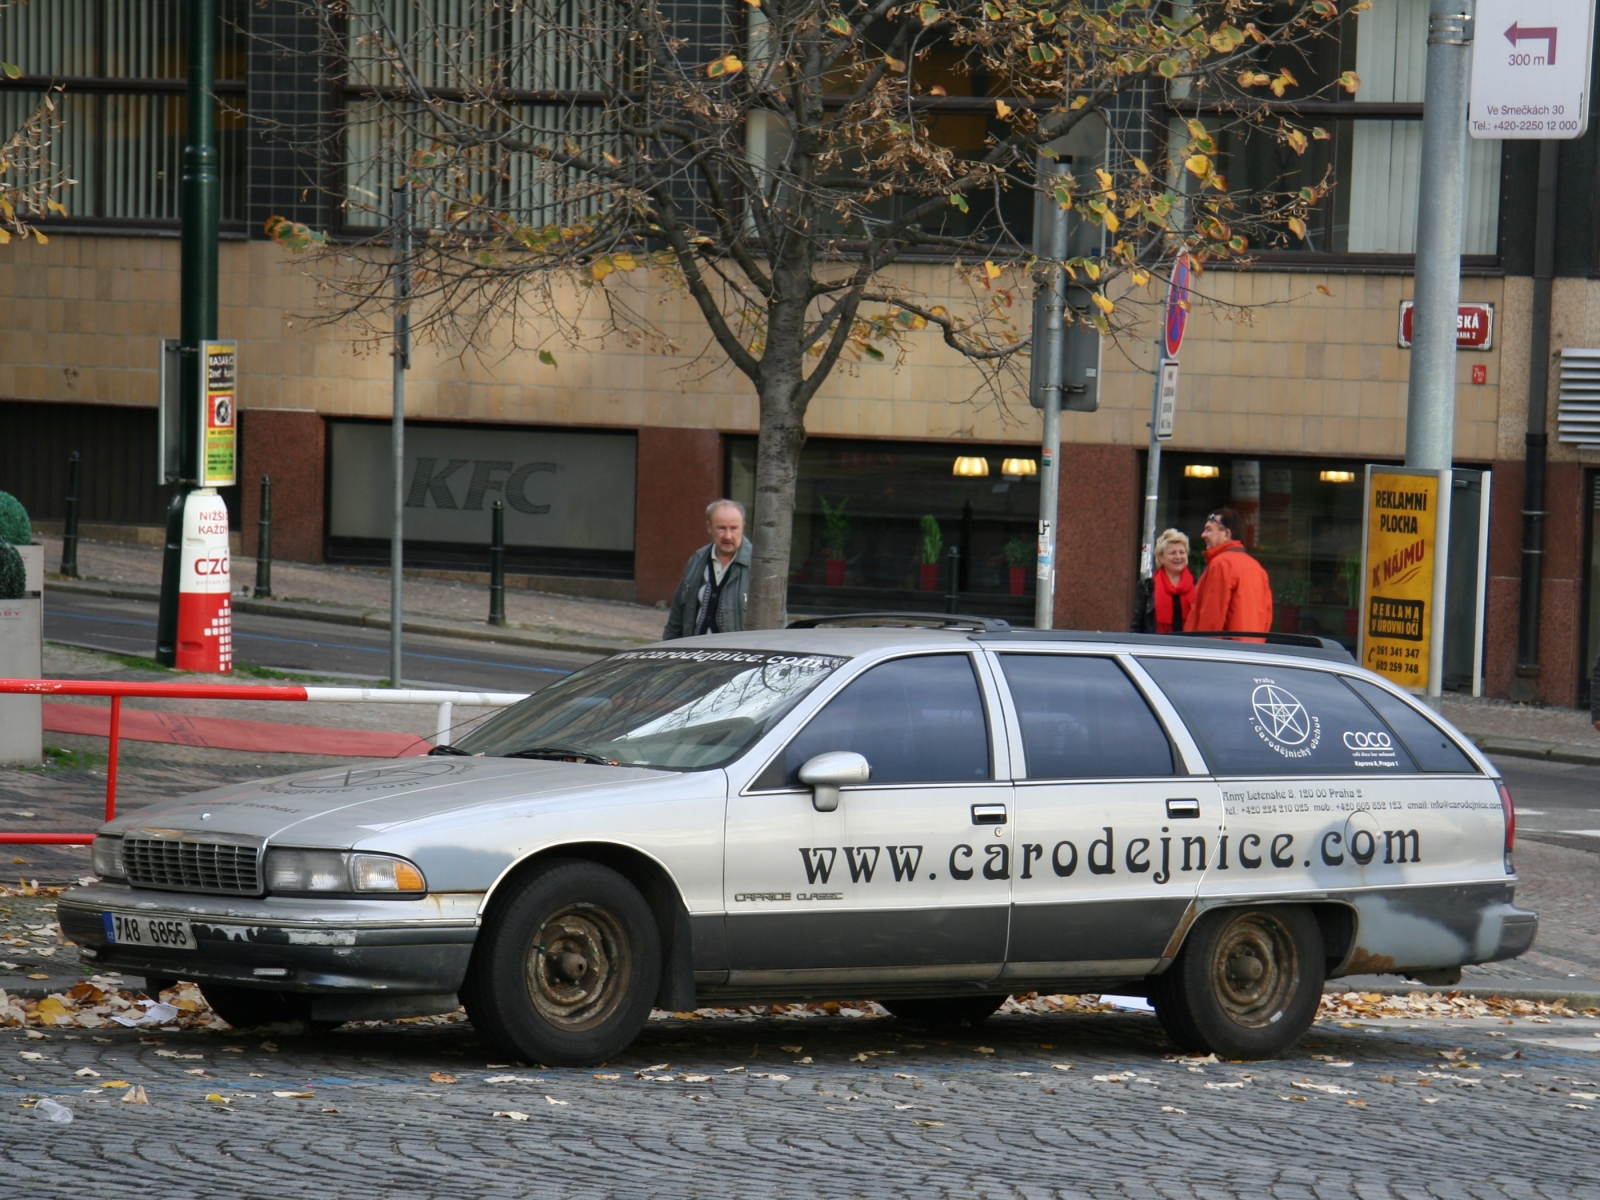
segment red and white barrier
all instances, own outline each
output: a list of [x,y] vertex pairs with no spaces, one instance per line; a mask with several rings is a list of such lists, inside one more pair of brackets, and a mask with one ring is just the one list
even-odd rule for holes
[[[346,687],[188,684],[34,679],[0,679],[0,694],[94,696],[110,698],[105,820],[114,819],[122,704],[124,697],[141,697],[200,700],[259,700],[308,702],[432,704],[437,708],[435,745],[449,744],[452,708],[456,705],[476,707],[505,707],[525,699],[527,694],[419,689],[391,689]],[[90,844],[94,833],[0,833],[0,844]]]
[[231,589],[229,526],[226,504],[214,488],[203,488],[189,493],[185,500],[175,665],[178,670],[208,673],[232,673]]

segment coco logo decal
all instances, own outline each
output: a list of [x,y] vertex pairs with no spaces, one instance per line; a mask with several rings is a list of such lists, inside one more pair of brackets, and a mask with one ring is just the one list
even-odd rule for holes
[[1321,737],[1320,719],[1308,713],[1305,707],[1293,694],[1270,679],[1259,679],[1251,697],[1252,711],[1251,727],[1267,746],[1285,758],[1297,759],[1309,757],[1318,747]]
[[1391,736],[1385,731],[1347,731],[1342,736],[1343,745],[1352,753],[1353,765],[1358,768],[1396,769],[1399,765]]

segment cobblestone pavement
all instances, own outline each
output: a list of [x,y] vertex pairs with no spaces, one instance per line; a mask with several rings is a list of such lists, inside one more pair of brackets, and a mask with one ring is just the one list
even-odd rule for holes
[[[1586,1019],[1324,1022],[1282,1061],[1242,1064],[1176,1058],[1148,1015],[1001,1015],[973,1030],[927,1031],[886,1018],[657,1020],[623,1057],[599,1070],[553,1070],[494,1061],[466,1025],[351,1027],[322,1036],[104,1033],[0,1034],[0,1176],[10,1200],[72,1200],[129,1195],[235,1198],[380,1195],[390,1200],[474,1197],[998,1197],[1374,1199],[1600,1197],[1593,1167],[1600,1112],[1600,1020]],[[30,1104],[46,1096],[73,1109],[71,1124],[45,1122]],[[123,1101],[141,1087],[148,1104]]]
[[1469,735],[1524,739],[1581,745],[1600,749],[1600,730],[1595,729],[1589,710],[1527,705],[1485,697],[1458,696],[1454,694],[1443,697],[1442,711],[1447,720]]
[[[505,595],[506,615],[511,623],[555,631],[616,638],[659,639],[667,613],[650,606],[617,601],[572,597],[508,587]],[[390,582],[387,569],[331,566],[274,561],[272,568],[274,597],[283,600],[307,600],[388,610]],[[162,551],[155,547],[84,541],[79,544],[79,571],[82,579],[159,588]],[[481,585],[408,577],[405,582],[405,610],[409,616],[436,616],[482,621],[487,610],[487,590]],[[232,561],[232,576],[236,590],[254,582],[255,559],[236,556]],[[52,570],[60,564],[60,538],[42,538],[47,566]]]

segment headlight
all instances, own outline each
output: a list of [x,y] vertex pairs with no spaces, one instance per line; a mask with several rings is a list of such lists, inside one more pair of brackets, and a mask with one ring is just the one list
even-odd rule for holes
[[121,836],[96,835],[92,844],[92,868],[95,874],[103,879],[121,880],[127,878],[123,860],[123,840]]
[[427,891],[426,882],[420,870],[409,861],[394,856],[326,850],[294,849],[270,849],[266,857],[266,885],[268,892],[276,894],[381,893],[418,895]]

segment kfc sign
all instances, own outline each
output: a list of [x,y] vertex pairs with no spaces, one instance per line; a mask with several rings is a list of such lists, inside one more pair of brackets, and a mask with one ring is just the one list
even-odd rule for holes
[[[1456,325],[1458,350],[1488,351],[1492,348],[1493,319],[1494,313],[1492,304],[1482,303],[1460,304],[1458,309]],[[1412,343],[1413,302],[1408,300],[1401,304],[1398,344],[1402,348],[1410,348]]]

